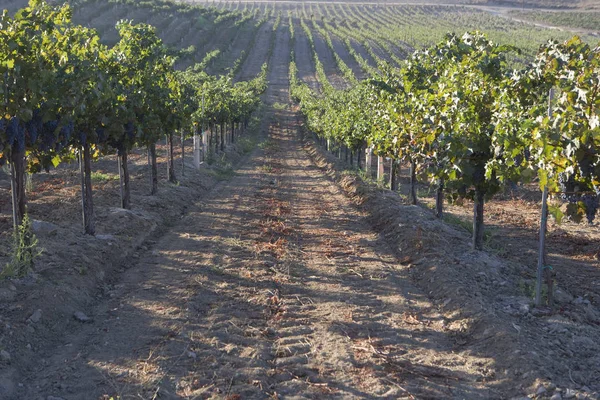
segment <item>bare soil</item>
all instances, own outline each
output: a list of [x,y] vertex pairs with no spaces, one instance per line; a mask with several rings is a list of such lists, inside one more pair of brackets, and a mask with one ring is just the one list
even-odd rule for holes
[[308,40],[300,24],[300,20],[296,18],[293,19],[295,35],[295,46],[294,50],[296,62],[298,70],[298,77],[310,87],[313,91],[320,92],[320,86],[316,78],[316,73],[311,50]]
[[325,40],[317,30],[312,27],[312,21],[307,21],[311,29],[315,47],[315,50],[323,66],[324,71],[329,81],[335,89],[346,89],[349,85],[339,71],[335,62],[332,52],[325,42]]
[[362,44],[353,39],[350,40],[352,46],[358,54],[362,56],[362,58],[366,60],[371,67],[377,67],[377,63],[375,61],[371,56],[366,50]]
[[256,43],[252,49],[245,49],[250,52],[244,66],[240,74],[240,80],[248,80],[254,78],[260,71],[262,66],[266,59],[269,48],[273,25],[271,22],[267,22],[261,27],[257,33]]
[[330,35],[334,49],[338,55],[344,62],[353,72],[355,77],[359,80],[362,80],[366,78],[366,74],[365,73],[355,59],[351,56],[343,42],[335,35],[330,33]]

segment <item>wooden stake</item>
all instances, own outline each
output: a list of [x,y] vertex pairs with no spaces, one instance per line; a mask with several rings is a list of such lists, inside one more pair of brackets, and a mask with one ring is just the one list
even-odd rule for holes
[[[543,191],[542,198],[542,206],[540,222],[539,241],[538,260],[536,281],[535,294],[535,306],[539,308],[542,304],[542,298],[541,294],[543,277],[546,266],[545,241],[545,237],[547,229],[547,225],[548,209],[547,205],[548,191],[548,187],[546,186]],[[552,108],[552,102],[554,95],[554,90],[550,88],[548,107],[548,117],[552,117],[553,113]],[[548,281],[548,289],[551,290],[551,277]],[[552,298],[550,294],[549,299]]]
[[384,179],[384,160],[382,156],[378,156],[377,159],[377,180],[379,181]]
[[542,298],[541,294],[542,288],[543,274],[545,266],[545,236],[547,224],[547,205],[548,189],[546,186],[543,191],[542,200],[542,210],[540,222],[539,243],[538,261],[537,270],[536,284],[535,295],[535,303],[536,307],[540,307],[542,304]]

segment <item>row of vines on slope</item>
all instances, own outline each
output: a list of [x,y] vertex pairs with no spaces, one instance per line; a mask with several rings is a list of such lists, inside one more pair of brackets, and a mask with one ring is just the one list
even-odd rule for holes
[[199,124],[247,121],[260,102],[260,94],[266,89],[266,75],[264,71],[252,81],[233,83],[230,76],[218,78],[210,76],[197,67],[183,71],[174,71],[174,58],[150,25],[121,21],[116,25],[121,39],[111,48],[101,44],[96,31],[72,23],[70,6],[53,6],[38,0],[32,0],[30,5],[10,16],[5,11],[0,18],[0,64],[2,107],[0,114],[0,165],[10,163],[13,204],[13,223],[18,228],[26,214],[25,174],[39,172],[80,156],[82,169],[82,198],[85,232],[91,235],[95,232],[91,181],[91,162],[93,158],[116,151],[119,155],[121,179],[121,204],[123,208],[130,208],[128,155],[135,145],[148,147],[152,176],[152,193],[157,191],[156,142],[165,136],[170,146],[169,179],[176,180],[172,162],[174,132],[190,133]]
[[[439,44],[422,51],[417,51],[398,68],[386,67],[381,77],[360,83],[346,90],[329,89],[321,94],[313,93],[309,87],[296,78],[294,64],[290,70],[291,95],[300,105],[309,128],[320,136],[359,150],[366,144],[374,149],[378,155],[410,163],[413,174],[428,180],[438,187],[436,211],[441,218],[444,198],[454,201],[464,198],[473,199],[473,248],[480,249],[483,244],[484,204],[510,182],[528,182],[537,179],[541,188],[560,195],[571,203],[565,208],[568,215],[575,220],[585,215],[590,223],[595,218],[600,192],[600,52],[576,37],[566,42],[550,41],[542,46],[534,61],[520,70],[510,69],[507,59],[517,49],[495,44],[480,32],[470,32],[461,37],[449,33]],[[550,212],[559,219],[564,215],[558,207],[551,207]],[[414,186],[411,191],[413,204],[417,201]],[[550,96],[551,88],[557,92],[555,97]],[[548,102],[554,112],[548,114]]]

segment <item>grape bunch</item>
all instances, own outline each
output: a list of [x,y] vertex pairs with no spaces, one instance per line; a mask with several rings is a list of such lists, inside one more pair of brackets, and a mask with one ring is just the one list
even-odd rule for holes
[[571,203],[577,203],[579,200],[579,195],[575,194],[576,190],[576,182],[572,174],[568,174],[565,172],[561,172],[558,177],[559,187],[561,192],[560,197],[563,201],[567,201]]
[[38,134],[39,141],[37,146],[40,151],[44,152],[54,150],[56,145],[58,133],[59,125],[59,120],[51,120],[43,123],[42,128]]
[[594,163],[594,159],[588,155],[587,155],[581,159],[577,162],[577,166],[582,177],[589,177],[594,174],[595,167]]
[[31,120],[25,123],[25,127],[27,132],[28,138],[30,143],[34,143],[37,139],[41,132],[43,131],[44,127],[43,121],[40,109],[38,108],[33,111],[33,115]]
[[96,134],[98,138],[98,142],[102,143],[103,142],[106,140],[106,132],[104,128],[102,127],[96,129]]
[[135,128],[134,124],[130,121],[131,122],[127,122],[124,126],[124,129],[127,136],[131,139],[133,139],[135,136]]
[[19,127],[19,120],[17,117],[13,117],[9,119],[5,129],[6,137],[6,141],[8,146],[12,146],[13,144],[16,140],[18,135]]
[[594,194],[585,194],[581,196],[581,201],[585,208],[586,217],[588,221],[588,223],[592,224],[595,218],[599,204],[599,199],[598,195]]
[[525,161],[529,161],[530,159],[531,154],[529,148],[525,148],[522,154],[519,154],[514,157],[513,160],[516,166],[522,166]]
[[564,173],[559,174],[559,186],[562,193],[560,196],[562,200],[571,203],[582,204],[588,221],[591,225],[595,218],[599,204],[600,196],[600,190],[594,190],[594,194],[587,185],[580,183],[575,180],[574,176],[563,172]]
[[87,141],[87,134],[83,131],[79,131],[78,134],[79,142],[84,146],[86,145]]

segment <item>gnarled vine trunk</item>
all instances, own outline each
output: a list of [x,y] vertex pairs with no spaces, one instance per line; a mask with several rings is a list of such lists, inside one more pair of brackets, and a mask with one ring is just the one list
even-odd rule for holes
[[393,192],[398,190],[399,162],[399,161],[393,158],[391,159],[390,178],[390,188]]
[[219,144],[217,128],[216,128],[215,124],[211,124],[211,140],[214,140],[214,149],[215,149],[214,153],[217,154],[219,151]]
[[443,216],[443,212],[444,190],[444,181],[445,180],[441,179],[438,181],[438,185],[436,191],[436,195],[435,214],[437,218],[442,218]]
[[484,232],[484,199],[485,193],[479,189],[476,189],[475,193],[474,206],[473,229],[473,235],[472,240],[473,248],[478,250],[482,249],[483,244]]
[[13,222],[15,229],[20,226],[26,213],[26,203],[27,205],[25,189],[25,150],[19,151],[14,145],[11,150],[10,158],[11,166],[11,188],[13,212]]
[[131,206],[130,201],[130,178],[128,166],[128,151],[124,150],[119,152],[118,156],[119,164],[120,183],[121,189],[121,207],[125,209],[130,209]]
[[155,143],[148,146],[148,150],[151,167],[151,190],[150,194],[155,195],[158,191],[158,171],[157,166],[156,147]]
[[220,141],[220,148],[221,152],[224,152],[225,150],[225,135],[224,128],[225,124],[223,123],[221,123],[220,128],[220,136],[221,134]]
[[416,181],[416,163],[413,161],[411,161],[410,166],[410,204],[415,205],[417,204]]
[[173,138],[173,134],[167,134],[167,142],[168,146],[167,151],[167,164],[168,178],[169,182],[173,183],[177,183],[177,180],[175,172],[174,161],[174,151]]
[[95,235],[95,225],[93,201],[92,183],[91,174],[91,156],[89,143],[86,141],[80,154],[80,168],[82,207],[82,212],[84,233],[90,235]]

